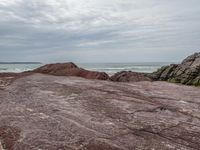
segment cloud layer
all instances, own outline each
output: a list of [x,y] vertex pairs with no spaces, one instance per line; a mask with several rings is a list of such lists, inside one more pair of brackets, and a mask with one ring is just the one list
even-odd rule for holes
[[187,55],[200,49],[200,0],[176,0],[172,1],[160,0],[95,0],[14,0],[10,1],[6,0],[0,0],[0,61],[38,61],[47,62],[64,61],[87,62],[124,62],[147,61],[178,61]]

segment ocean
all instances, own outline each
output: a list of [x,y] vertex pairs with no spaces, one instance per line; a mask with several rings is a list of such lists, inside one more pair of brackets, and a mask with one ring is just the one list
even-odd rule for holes
[[[155,71],[163,66],[171,64],[173,62],[144,62],[142,63],[77,63],[77,65],[85,69],[91,70],[94,71],[100,71],[108,73],[110,75],[120,71],[131,71],[147,73],[151,73]],[[0,72],[13,72],[20,73],[18,72],[28,71],[44,65],[45,64],[0,64]]]

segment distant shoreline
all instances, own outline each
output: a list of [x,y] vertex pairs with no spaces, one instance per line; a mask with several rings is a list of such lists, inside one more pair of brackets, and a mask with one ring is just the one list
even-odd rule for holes
[[40,62],[0,62],[0,64],[43,64]]

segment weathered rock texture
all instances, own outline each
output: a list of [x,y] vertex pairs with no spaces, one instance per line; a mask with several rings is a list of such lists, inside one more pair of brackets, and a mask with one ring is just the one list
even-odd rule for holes
[[121,82],[131,82],[146,81],[150,81],[152,80],[148,77],[144,75],[146,74],[140,73],[129,71],[122,71],[120,72],[119,72],[110,77],[111,82],[112,81]]
[[155,72],[151,75],[154,80],[159,80],[168,81],[172,82],[185,84],[187,85],[191,85],[200,86],[200,53],[196,53],[188,57],[180,64],[172,64],[169,66],[165,66],[160,69],[156,72]]
[[78,67],[78,66],[73,63],[59,63],[55,64],[48,64],[34,70],[32,71],[36,73],[41,73],[53,75],[60,76],[75,76],[82,77],[88,79],[94,79],[105,80],[109,79],[109,77],[106,73],[102,72],[89,71]]
[[200,150],[200,89],[196,87],[192,87],[163,82],[147,82],[149,81],[130,83],[120,83],[96,80],[90,80],[74,77],[61,77],[38,74],[22,77],[17,79],[0,91],[0,143],[5,149],[14,150],[110,150]]
[[30,72],[26,72],[22,73],[0,73],[0,89],[4,89],[4,87],[8,86],[10,84],[15,80],[19,78],[27,76],[33,74]]

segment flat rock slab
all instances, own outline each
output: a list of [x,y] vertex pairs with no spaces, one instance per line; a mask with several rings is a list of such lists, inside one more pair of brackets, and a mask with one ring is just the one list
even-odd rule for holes
[[151,82],[147,81],[134,83],[117,83],[106,81],[90,80],[74,77],[60,77],[38,74],[35,74],[17,79],[11,84],[0,90],[0,149],[19,150],[178,150],[196,150],[200,149],[200,88],[191,87],[163,82]]

